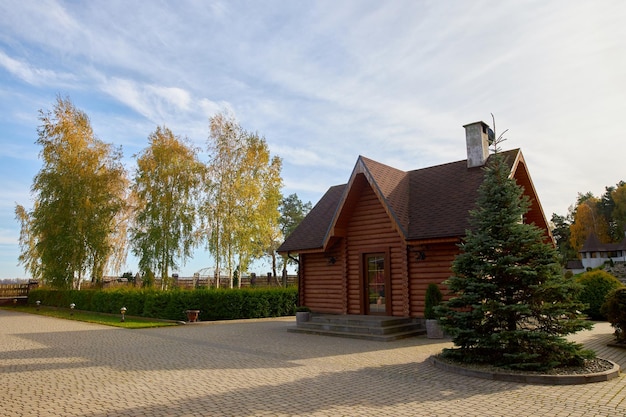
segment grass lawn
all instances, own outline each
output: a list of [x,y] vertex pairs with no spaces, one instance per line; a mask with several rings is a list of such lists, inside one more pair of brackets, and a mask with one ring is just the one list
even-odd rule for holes
[[17,311],[27,313],[59,318],[100,324],[131,329],[172,326],[178,325],[176,322],[132,316],[126,316],[124,322],[121,322],[121,315],[109,314],[78,310],[71,311],[70,309],[66,309],[49,307],[41,307],[38,309],[32,306],[2,306],[1,308],[8,311]]

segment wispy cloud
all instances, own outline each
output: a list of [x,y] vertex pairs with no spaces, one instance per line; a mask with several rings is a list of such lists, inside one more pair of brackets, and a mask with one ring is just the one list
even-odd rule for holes
[[76,78],[74,75],[67,73],[50,70],[36,67],[28,63],[12,58],[0,49],[0,66],[18,78],[29,84],[36,86],[52,86],[57,88],[70,85]]
[[[19,237],[19,233],[15,233],[15,231],[8,230],[4,230],[0,229],[0,245],[5,245],[10,246],[13,248],[15,247],[15,243],[18,239]],[[17,262],[17,259],[15,259],[15,262]]]
[[[225,103],[217,103],[205,98],[195,99],[189,91],[176,87],[169,87],[143,83],[130,79],[112,78],[106,80],[100,84],[100,89],[116,100],[122,103],[156,124],[167,124],[181,119],[188,119],[195,116],[201,119],[225,106]],[[205,120],[196,120],[202,122],[206,124]]]
[[14,45],[24,42],[51,46],[58,50],[71,49],[72,41],[80,38],[82,31],[80,23],[73,17],[72,12],[73,7],[66,7],[60,2],[53,0],[44,0],[35,2],[15,0],[8,0],[0,3],[0,22],[7,32],[14,34],[14,38],[5,42]]

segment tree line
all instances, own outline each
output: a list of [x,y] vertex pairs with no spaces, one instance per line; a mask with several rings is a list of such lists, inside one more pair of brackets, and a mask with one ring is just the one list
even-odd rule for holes
[[617,243],[625,240],[626,222],[626,182],[620,181],[614,186],[607,186],[604,193],[599,197],[594,196],[592,192],[579,193],[575,204],[570,206],[566,215],[553,214],[551,219],[553,227],[553,232],[559,252],[564,262],[568,260],[578,258],[578,253],[591,233],[595,234],[602,243]]
[[213,258],[217,276],[226,275],[233,286],[233,275],[246,271],[251,262],[264,256],[271,257],[274,276],[279,264],[285,269],[288,259],[277,259],[275,250],[282,239],[293,230],[311,208],[311,202],[303,203],[296,194],[282,197],[281,157],[271,156],[265,138],[242,128],[232,115],[220,113],[210,118],[206,163],[200,159],[200,150],[164,126],[158,126],[148,137],[148,146],[135,155],[136,167],[131,176],[122,162],[122,149],[97,138],[86,113],[75,107],[69,98],[58,97],[52,111],[40,110],[37,145],[41,148],[39,155],[43,166],[33,179],[31,190],[34,200],[32,210],[16,203],[15,213],[20,225],[20,254],[18,260],[32,277],[57,288],[79,288],[84,279],[100,282],[105,272],[111,270],[119,273],[126,261],[129,249],[135,255],[145,284],[149,284],[160,276],[163,288],[167,287],[170,273],[186,262],[198,247],[204,245]]

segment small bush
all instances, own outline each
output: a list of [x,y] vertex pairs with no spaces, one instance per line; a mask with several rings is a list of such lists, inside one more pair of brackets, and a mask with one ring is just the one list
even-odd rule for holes
[[439,305],[443,298],[442,294],[437,284],[430,283],[427,288],[425,296],[425,304],[424,315],[425,319],[436,319],[435,307]]
[[579,295],[579,301],[588,306],[583,312],[589,316],[593,320],[606,320],[606,317],[600,310],[608,295],[611,291],[624,286],[617,278],[605,271],[601,270],[593,270],[582,274],[577,278],[577,282],[582,285],[582,290]]
[[615,329],[615,335],[619,343],[626,343],[626,287],[622,287],[614,290],[610,293],[601,308],[601,312],[606,316],[608,320]]

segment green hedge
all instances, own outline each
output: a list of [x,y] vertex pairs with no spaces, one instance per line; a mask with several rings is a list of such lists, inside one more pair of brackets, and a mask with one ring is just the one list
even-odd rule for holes
[[285,288],[207,289],[161,291],[152,289],[119,288],[108,290],[63,290],[37,289],[30,292],[28,302],[33,306],[37,300],[41,301],[41,305],[67,308],[72,303],[76,304],[76,309],[108,313],[119,313],[121,307],[127,307],[127,315],[174,320],[184,320],[186,316],[184,311],[188,309],[202,310],[199,319],[205,321],[286,316],[294,314],[297,295],[297,289],[293,287]]

